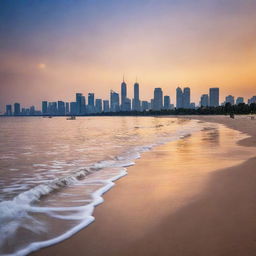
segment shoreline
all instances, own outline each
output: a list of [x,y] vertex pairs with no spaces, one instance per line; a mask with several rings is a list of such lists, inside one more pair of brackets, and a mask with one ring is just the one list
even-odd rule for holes
[[[53,255],[58,254],[69,255],[75,247],[80,251],[79,255],[170,255],[171,251],[175,255],[238,255],[228,247],[221,243],[220,238],[227,240],[229,237],[217,236],[224,233],[212,226],[200,231],[205,235],[198,237],[204,242],[198,244],[197,232],[191,232],[195,229],[206,227],[210,220],[215,217],[218,221],[222,212],[215,209],[212,205],[205,207],[212,195],[218,196],[210,200],[211,204],[220,204],[221,200],[226,202],[221,204],[225,209],[226,205],[236,206],[231,204],[232,200],[239,198],[236,191],[241,191],[241,186],[236,189],[229,184],[226,189],[226,184],[235,170],[239,179],[244,178],[240,171],[247,168],[254,179],[248,180],[243,184],[252,183],[255,188],[256,178],[252,168],[256,163],[255,156],[232,167],[227,167],[209,174],[200,173],[195,178],[193,173],[189,173],[194,182],[183,178],[179,180],[179,173],[163,173],[159,176],[155,174],[156,167],[159,171],[159,161],[155,158],[160,158],[165,163],[160,163],[161,170],[169,171],[170,146],[171,142],[143,154],[142,158],[136,161],[136,165],[128,168],[129,175],[123,179],[118,180],[115,187],[104,196],[105,203],[96,207],[94,214],[96,221],[70,238],[58,244],[36,251],[31,255]],[[226,117],[219,121],[219,123],[248,134],[253,137],[244,139],[237,145],[250,146],[255,145],[255,132],[253,128],[237,127]],[[215,123],[218,116],[206,121],[209,116],[201,118],[195,115],[194,119]],[[236,194],[236,198],[225,198],[226,190],[232,190],[232,194]],[[160,197],[153,179],[157,180],[162,191]],[[180,183],[172,188],[173,181],[165,182],[166,178],[171,178]],[[233,240],[238,237],[233,238],[230,224],[228,230],[224,230]],[[251,252],[256,250],[256,243],[247,248]],[[141,185],[144,181],[147,187],[149,183],[153,187],[145,188]],[[251,205],[250,212],[256,213],[255,206]],[[191,214],[197,222],[190,222]],[[245,208],[251,203],[243,197],[246,202]],[[150,176],[145,172],[145,168],[149,168]],[[204,218],[209,219],[205,224],[201,223]],[[249,194],[255,196],[255,191],[248,191]],[[186,191],[185,185],[190,185],[190,190]],[[235,216],[240,219],[241,213]],[[217,251],[215,249],[220,246],[221,250]],[[209,242],[203,238],[208,236]],[[140,191],[143,195],[134,192]],[[194,208],[193,204],[200,205]],[[208,212],[210,208],[214,213]],[[213,230],[216,235],[212,237]],[[191,119],[191,116],[183,117]],[[249,197],[252,203],[253,197]],[[131,213],[134,207],[135,213]],[[225,219],[229,223],[227,215]],[[170,200],[172,207],[168,204]],[[234,178],[234,183],[238,180]],[[148,193],[154,197],[149,197]],[[256,240],[256,235],[252,238]],[[232,243],[232,248],[236,246]],[[216,183],[218,188],[216,192]],[[254,225],[252,230],[256,229]],[[252,216],[248,219],[252,220]],[[245,233],[249,230],[245,229]]]

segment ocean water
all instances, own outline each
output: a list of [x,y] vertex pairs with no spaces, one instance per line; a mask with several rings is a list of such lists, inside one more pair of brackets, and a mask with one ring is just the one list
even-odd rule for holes
[[17,118],[0,118],[0,166],[0,254],[7,255],[25,255],[34,250],[62,241],[94,221],[93,212],[95,206],[103,202],[102,195],[113,186],[115,180],[127,174],[126,167],[133,165],[143,152],[147,151],[158,145],[181,139],[200,131],[212,125],[192,120],[169,118],[145,117],[82,117],[75,120],[66,120],[63,116],[50,119],[37,117]]

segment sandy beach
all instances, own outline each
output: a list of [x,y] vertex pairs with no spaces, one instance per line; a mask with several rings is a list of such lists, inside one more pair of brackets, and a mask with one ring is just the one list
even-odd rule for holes
[[[160,146],[149,152],[144,153],[134,166],[128,168],[128,175],[116,182],[116,186],[104,195],[104,203],[96,207],[94,214],[96,221],[70,238],[60,243],[33,253],[33,255],[114,255],[118,256],[143,255],[180,255],[184,256],[197,255],[256,255],[256,155],[254,146],[256,146],[256,120],[251,120],[247,117],[237,117],[233,120],[225,116],[191,116],[185,118],[192,118],[204,121],[222,124],[229,128],[222,127],[218,129],[201,132],[192,136]],[[241,140],[237,143],[240,131],[250,136]]]

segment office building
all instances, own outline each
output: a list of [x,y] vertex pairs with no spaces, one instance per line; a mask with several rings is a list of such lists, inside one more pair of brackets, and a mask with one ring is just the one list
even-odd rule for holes
[[71,102],[70,105],[70,115],[77,115],[77,102]]
[[210,88],[209,91],[209,105],[212,107],[218,107],[219,105],[219,88]]
[[69,114],[70,110],[70,104],[71,103],[67,102],[65,104],[65,113],[66,115]]
[[103,103],[103,110],[105,113],[110,112],[109,101],[110,100],[104,100]]
[[94,97],[94,93],[88,93],[88,102],[87,109],[87,113],[92,114],[90,113],[95,113],[95,106]]
[[238,97],[236,100],[236,105],[243,103],[244,103],[244,98],[242,97]]
[[256,96],[251,97],[248,101],[248,104],[256,103]]
[[76,108],[77,106],[76,114],[78,115],[82,115],[82,93],[76,93]]
[[153,106],[153,110],[158,111],[160,111],[163,107],[163,93],[161,88],[155,88],[154,91],[154,97]]
[[46,101],[42,101],[42,115],[46,115],[48,112],[48,102]]
[[164,96],[164,108],[165,110],[169,110],[170,108],[170,96]]
[[139,91],[139,84],[136,82],[134,85],[134,93],[133,104],[132,109],[135,111],[140,111],[141,106],[140,106]]
[[144,111],[149,110],[149,105],[150,105],[148,101],[142,101],[141,107],[141,111]]
[[201,97],[200,101],[200,105],[201,107],[205,107],[209,106],[209,98],[208,94],[203,94]]
[[6,105],[6,113],[4,113],[8,116],[12,116],[12,105]]
[[17,116],[21,114],[20,107],[20,103],[14,103],[14,115]]
[[57,105],[58,109],[58,115],[65,115],[65,103],[62,101],[58,101]]
[[191,107],[190,102],[190,89],[191,88],[187,87],[185,89],[184,87],[183,94],[183,108],[189,109]]
[[225,102],[226,103],[231,103],[229,104],[234,105],[235,101],[234,103],[234,96],[230,95],[228,95],[227,97],[226,95]]
[[48,109],[48,114],[53,115],[57,115],[58,114],[57,111],[57,102],[49,102]]
[[123,78],[123,82],[121,84],[121,110],[124,111],[125,111],[124,108],[125,110],[124,104],[125,106],[125,101],[127,97],[127,86]]
[[112,90],[111,89],[110,96],[110,111],[113,112],[118,112],[120,110],[119,105],[119,94]]
[[179,86],[176,90],[176,107],[177,109],[182,108],[183,108],[183,93],[181,88]]
[[96,99],[95,104],[95,109],[96,113],[101,113],[102,111],[102,99]]
[[124,102],[123,109],[123,111],[131,111],[131,100],[128,98],[126,98]]

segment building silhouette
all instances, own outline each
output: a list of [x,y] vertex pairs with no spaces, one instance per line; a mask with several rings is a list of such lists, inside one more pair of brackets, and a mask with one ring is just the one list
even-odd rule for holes
[[244,98],[242,97],[238,97],[236,100],[236,105],[241,104],[239,103],[244,103]]
[[134,95],[133,102],[132,106],[133,104],[132,109],[135,111],[140,111],[141,107],[140,105],[139,90],[139,84],[136,82],[134,85]]
[[171,107],[170,100],[170,96],[166,96],[168,95],[164,96],[164,107],[162,107],[166,110],[169,110]]
[[153,110],[160,111],[163,107],[163,93],[161,88],[155,88],[154,91],[153,109]]
[[218,107],[219,105],[219,88],[210,88],[209,91],[209,105],[212,107]]
[[200,105],[201,107],[205,107],[209,106],[209,98],[208,94],[203,94],[200,99]]
[[112,90],[111,89],[110,96],[110,111],[112,112],[116,112],[120,110],[119,105],[119,94]]
[[127,86],[124,80],[124,79],[123,77],[123,82],[121,84],[121,110],[124,111],[125,111],[125,101],[127,97]]
[[20,103],[14,103],[14,115],[17,116],[21,114],[20,105]]
[[104,100],[103,103],[103,110],[105,113],[110,112],[109,101],[110,100]]
[[181,88],[179,86],[176,90],[176,108],[183,108],[183,93]]
[[225,102],[226,103],[230,103],[232,105],[236,104],[235,103],[234,96],[230,95],[228,95],[227,97],[226,95]]
[[65,111],[66,113],[65,108],[65,103],[62,101],[58,101],[57,105],[58,109],[58,115],[65,115]]
[[189,109],[190,107],[191,109],[190,94],[190,89],[191,88],[188,87],[184,88],[183,93],[183,108]]
[[102,111],[102,99],[96,99],[95,102],[95,112],[97,113],[101,113]]
[[42,113],[43,115],[47,115],[48,111],[48,102],[46,101],[42,101]]
[[6,113],[4,113],[8,116],[12,116],[12,105],[6,105]]

